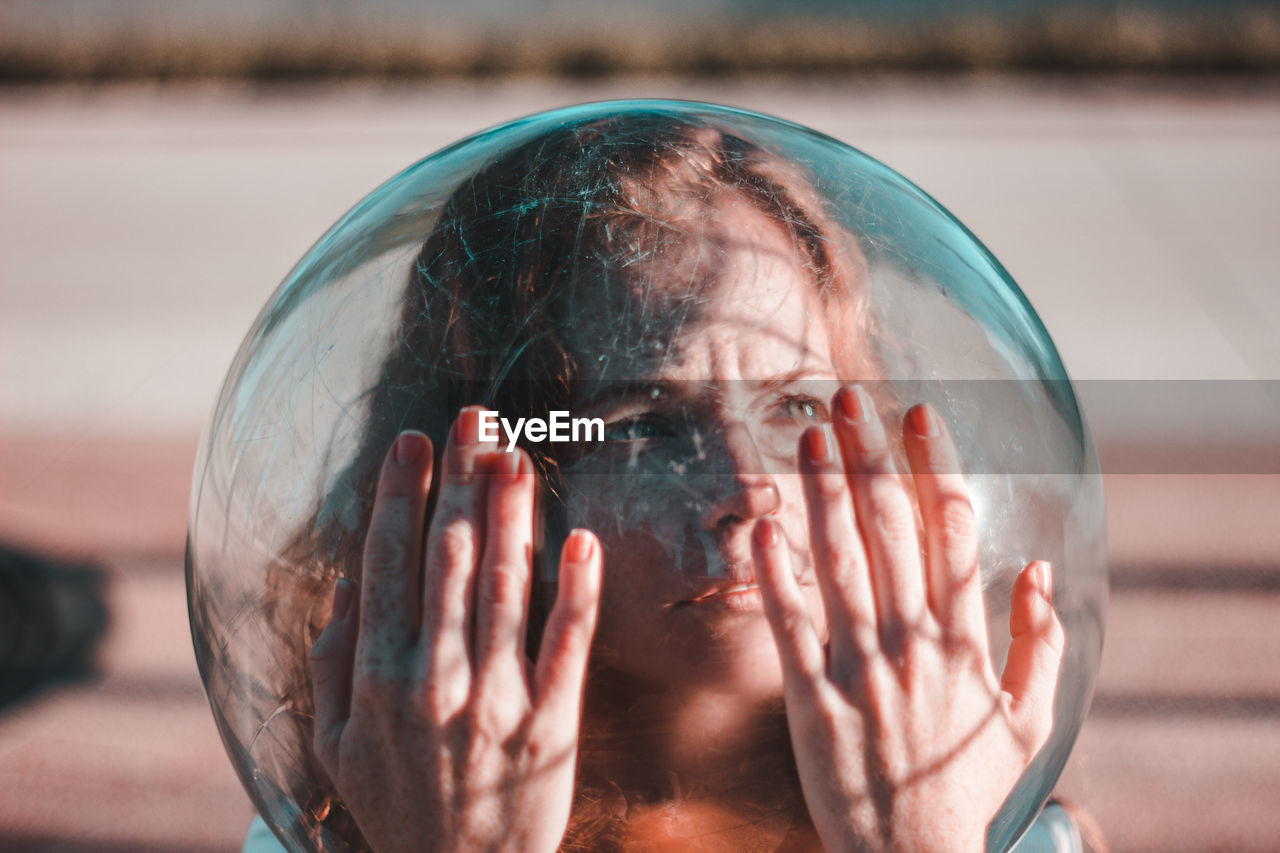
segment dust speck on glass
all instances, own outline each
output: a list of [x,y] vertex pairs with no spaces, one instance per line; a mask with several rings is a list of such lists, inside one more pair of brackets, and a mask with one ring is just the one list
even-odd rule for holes
[[[606,586],[593,666],[621,668],[649,689],[736,676],[721,633],[645,636],[645,609],[685,578],[725,576],[735,554],[698,522],[728,482],[747,475],[774,478],[780,525],[802,570],[812,562],[795,488],[797,440],[808,426],[830,420],[832,395],[842,384],[861,383],[889,423],[916,402],[930,402],[954,434],[977,518],[991,654],[997,673],[1007,650],[1010,588],[1018,571],[1034,558],[1054,564],[1054,607],[1067,634],[1051,736],[992,823],[991,846],[1006,849],[1032,820],[1060,773],[1087,710],[1099,657],[1106,593],[1103,502],[1094,446],[1054,344],[1020,290],[987,250],[938,203],[890,168],[834,139],[775,118],[704,104],[636,101],[593,104],[540,114],[483,132],[425,158],[374,190],[320,239],[270,297],[234,359],[200,444],[190,508],[187,569],[190,615],[200,669],[226,749],[261,815],[294,850],[360,850],[364,842],[310,751],[312,714],[306,652],[326,621],[335,577],[359,578],[362,541],[381,459],[401,429],[421,429],[440,447],[461,406],[483,403],[517,429],[499,437],[531,453],[540,483],[533,624],[553,593],[559,547],[572,527],[590,527],[603,542]],[[550,440],[555,412],[602,426]],[[767,630],[725,644],[750,659],[752,641],[774,653]]]

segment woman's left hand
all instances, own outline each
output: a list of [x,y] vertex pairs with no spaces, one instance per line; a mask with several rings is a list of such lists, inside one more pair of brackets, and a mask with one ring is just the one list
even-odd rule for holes
[[952,441],[936,412],[923,404],[908,411],[904,433],[924,530],[923,549],[905,479],[895,472],[886,432],[867,393],[857,387],[836,394],[833,426],[811,428],[802,439],[800,453],[815,564],[827,618],[828,640],[825,645],[809,616],[777,524],[767,517],[757,524],[754,540],[766,610],[782,660],[788,721],[806,803],[827,851],[983,851],[987,826],[1051,730],[1053,701],[1064,642],[1062,627],[1052,607],[1050,565],[1036,561],[1021,572],[1013,587],[1010,626],[1012,641],[1002,678],[996,678],[989,656],[978,557],[977,527]]

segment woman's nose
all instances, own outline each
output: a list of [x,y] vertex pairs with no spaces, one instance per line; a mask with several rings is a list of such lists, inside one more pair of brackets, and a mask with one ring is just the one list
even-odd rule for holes
[[715,467],[708,490],[709,501],[704,521],[710,530],[750,521],[776,512],[781,506],[781,495],[774,477],[765,469],[765,463],[748,428],[743,424],[735,424],[724,431],[720,462]]

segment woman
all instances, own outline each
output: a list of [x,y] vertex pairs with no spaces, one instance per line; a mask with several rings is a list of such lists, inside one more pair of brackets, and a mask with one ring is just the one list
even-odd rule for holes
[[[337,575],[330,617],[311,649],[315,755],[335,789],[318,812],[349,839],[361,834],[372,850],[981,850],[987,825],[1049,732],[1063,633],[1052,608],[1049,565],[1033,562],[1013,586],[1009,662],[998,680],[987,652],[975,523],[946,427],[928,406],[909,408],[900,429],[881,420],[896,405],[877,387],[862,303],[864,262],[797,170],[762,148],[713,126],[656,112],[564,126],[503,155],[457,189],[422,249],[406,296],[398,343],[373,392],[367,439],[347,478],[367,500],[356,536],[317,527],[300,535],[298,549],[326,555],[323,572]],[[505,447],[480,440],[487,411],[511,420],[564,411],[603,423],[602,441]]]

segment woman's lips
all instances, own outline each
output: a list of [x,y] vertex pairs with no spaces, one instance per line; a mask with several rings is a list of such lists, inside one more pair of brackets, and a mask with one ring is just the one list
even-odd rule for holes
[[693,598],[678,602],[676,606],[695,608],[700,611],[713,610],[724,610],[746,612],[762,611],[763,607],[763,597],[757,582],[752,581],[731,584],[701,594]]

